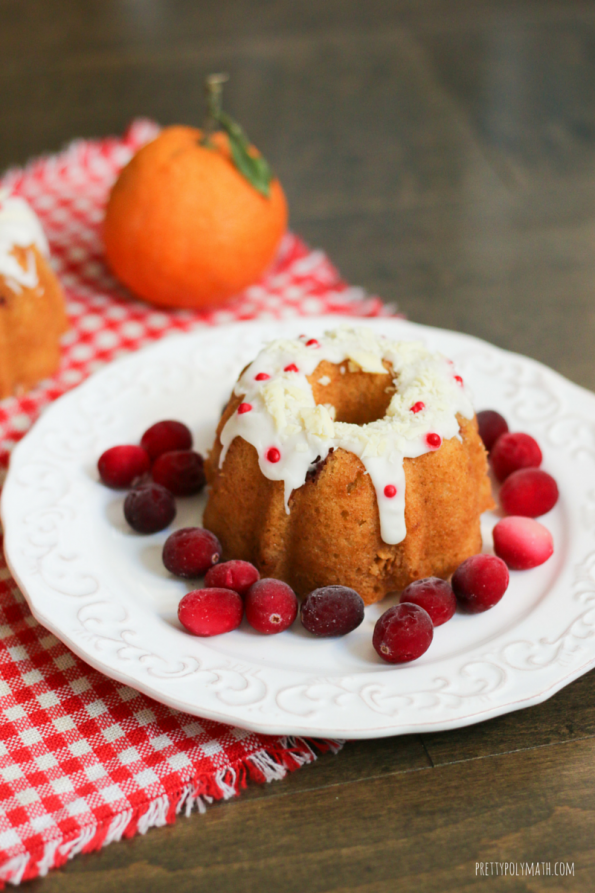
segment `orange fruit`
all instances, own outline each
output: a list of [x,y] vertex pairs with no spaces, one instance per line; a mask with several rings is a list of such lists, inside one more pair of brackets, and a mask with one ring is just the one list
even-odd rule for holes
[[201,145],[202,131],[185,126],[165,128],[156,139],[142,148],[122,171],[111,192],[104,222],[104,241],[107,260],[115,275],[138,296],[153,304],[169,307],[199,308],[219,305],[258,280],[272,261],[287,224],[287,203],[278,179],[271,180],[269,197],[265,197],[239,172],[232,160],[227,134],[218,131],[210,137],[211,147]]

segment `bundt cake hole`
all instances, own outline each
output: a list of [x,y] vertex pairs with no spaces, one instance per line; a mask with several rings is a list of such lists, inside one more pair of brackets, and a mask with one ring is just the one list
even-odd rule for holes
[[384,418],[395,390],[392,380],[392,367],[387,361],[383,362],[388,374],[368,373],[351,364],[346,367],[323,360],[317,367],[312,375],[308,377],[316,404],[332,405],[335,410],[335,421],[352,424],[365,425]]

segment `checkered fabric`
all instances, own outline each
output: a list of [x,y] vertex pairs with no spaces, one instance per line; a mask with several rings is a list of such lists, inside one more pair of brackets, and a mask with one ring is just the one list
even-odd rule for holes
[[[174,820],[177,814],[238,793],[249,778],[262,782],[277,779],[315,758],[314,748],[338,750],[340,743],[264,736],[179,713],[103,676],[82,662],[32,617],[4,562],[0,551],[0,883],[17,883],[43,874],[77,854]],[[171,333],[237,320],[337,313],[364,317],[392,312],[383,302],[345,284],[322,252],[309,250],[294,234],[286,235],[272,270],[222,311],[159,311],[133,299],[111,276],[103,261],[100,227],[108,192],[119,170],[158,129],[151,121],[136,121],[122,139],[75,143],[58,155],[34,161],[24,169],[9,171],[0,184],[25,197],[40,217],[50,243],[54,264],[65,290],[71,328],[64,340],[63,360],[57,374],[26,395],[0,402],[0,473],[15,442],[23,436],[44,406],[112,359]]]

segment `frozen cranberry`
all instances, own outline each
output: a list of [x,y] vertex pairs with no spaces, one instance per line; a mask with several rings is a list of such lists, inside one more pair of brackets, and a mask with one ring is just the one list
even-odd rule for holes
[[180,497],[194,495],[202,490],[206,482],[203,457],[193,450],[178,450],[161,454],[154,463],[152,470],[153,480],[170,490],[174,495]]
[[494,472],[499,481],[503,481],[512,473],[522,468],[537,467],[541,464],[542,458],[541,450],[534,438],[527,434],[518,432],[513,434],[509,432],[501,435],[496,442],[491,451],[490,458]]
[[205,585],[208,587],[224,588],[233,590],[244,596],[248,590],[254,583],[260,579],[259,571],[250,563],[242,560],[232,560],[217,564],[208,570],[205,577]]
[[485,410],[477,413],[477,419],[479,434],[487,451],[491,451],[498,438],[503,434],[508,432],[508,424],[502,415],[493,410]]
[[112,488],[128,488],[140,482],[150,469],[150,460],[147,451],[140,446],[128,445],[113,447],[105,451],[98,460],[98,469],[100,477],[103,483]]
[[280,580],[268,578],[256,581],[250,588],[245,597],[246,619],[251,626],[258,631],[265,634],[274,634],[283,631],[292,625],[297,615],[298,607],[298,602],[296,594],[290,586]]
[[456,608],[456,599],[452,588],[448,582],[436,577],[430,577],[415,581],[404,589],[400,598],[401,603],[410,603],[415,604],[427,611],[435,627],[444,624],[454,615]]
[[553,554],[554,549],[552,536],[549,530],[534,519],[520,516],[509,516],[498,522],[493,530],[494,548],[497,554],[512,570],[527,570],[542,564]]
[[216,536],[208,530],[198,527],[187,527],[175,531],[169,536],[164,545],[162,558],[166,569],[176,576],[187,578],[194,578],[202,575],[220,560],[221,552],[221,546]]
[[500,601],[509,584],[509,573],[505,563],[498,557],[487,554],[478,554],[464,561],[458,568],[452,578],[452,587],[459,603],[464,610],[469,613],[480,613],[491,608]]
[[359,593],[348,587],[340,585],[329,585],[310,592],[302,604],[301,609],[301,620],[304,627],[313,634],[320,637],[329,637],[345,635],[358,627],[363,622],[365,605]]
[[223,588],[206,588],[188,592],[181,600],[178,607],[178,617],[183,626],[192,634],[203,637],[218,635],[232,631],[240,625],[243,613],[243,603],[241,597],[236,592]]
[[509,515],[517,515],[529,517],[537,517],[550,511],[557,502],[559,495],[557,484],[552,476],[538,468],[525,468],[514,472],[504,481],[500,491],[500,499],[504,512]]
[[174,498],[170,491],[155,483],[144,485],[129,492],[124,503],[124,514],[128,523],[135,531],[145,534],[152,534],[165,528],[172,522],[176,514],[176,507]]
[[382,659],[390,663],[402,663],[415,660],[427,651],[433,639],[433,626],[432,621],[428,613],[418,605],[410,603],[402,603],[388,609],[376,622],[373,635],[373,646]]
[[176,450],[189,450],[192,446],[192,434],[186,425],[178,421],[166,420],[156,423],[146,430],[141,439],[141,446],[145,448],[152,461],[164,453]]

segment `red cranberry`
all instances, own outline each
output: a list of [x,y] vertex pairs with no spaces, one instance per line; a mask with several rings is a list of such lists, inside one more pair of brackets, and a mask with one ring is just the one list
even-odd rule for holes
[[490,458],[494,472],[499,481],[503,481],[512,473],[522,468],[533,467],[539,467],[542,461],[542,454],[539,446],[533,437],[524,433],[512,433],[508,432],[501,435],[496,442],[491,451]]
[[495,443],[501,435],[508,432],[508,424],[502,415],[493,410],[485,410],[477,413],[478,431],[486,450],[490,452]]
[[504,481],[500,491],[500,499],[504,512],[509,515],[517,515],[529,517],[537,517],[550,511],[557,502],[559,495],[557,484],[552,476],[538,468],[525,468],[514,472]]
[[246,594],[245,601],[246,619],[251,626],[259,632],[269,635],[283,631],[292,625],[297,615],[298,607],[298,602],[296,594],[290,586],[277,579],[266,578],[257,581],[250,588]]
[[165,452],[176,450],[189,450],[192,446],[192,434],[186,425],[180,422],[171,420],[165,420],[155,424],[146,430],[141,439],[141,446],[145,448],[152,461]]
[[253,408],[251,404],[244,402],[242,402],[238,407],[238,411],[237,409],[238,414],[244,414],[248,412],[252,411]]
[[309,339],[306,343],[306,346],[310,347],[319,348],[320,346],[319,342],[316,339],[312,338],[313,339]]
[[112,488],[127,488],[140,482],[150,469],[150,459],[146,450],[139,446],[129,445],[124,445],[113,447],[105,451],[98,460],[98,469],[100,477],[103,483]]
[[285,372],[299,372],[299,370],[296,364],[292,363],[283,368]]
[[205,577],[205,585],[209,587],[224,588],[233,590],[244,596],[251,586],[261,578],[259,572],[251,563],[240,560],[231,560],[217,564],[208,570]]
[[415,414],[416,414],[424,409],[425,409],[425,405],[422,401],[418,401],[410,407],[410,411]]
[[454,378],[455,381],[462,387],[464,383],[463,380],[463,378],[459,375],[455,375]]
[[397,489],[394,485],[390,484],[385,486],[384,491],[384,495],[388,498],[394,498],[397,493]]
[[280,461],[281,457],[280,451],[276,447],[271,447],[267,452],[266,456],[269,462],[274,464]]
[[435,627],[444,624],[454,615],[456,608],[456,599],[452,588],[448,582],[436,577],[430,577],[413,582],[403,590],[399,602],[415,604],[424,609],[429,615]]
[[509,516],[499,521],[493,530],[494,548],[497,554],[512,570],[527,570],[542,564],[553,554],[554,549],[552,536],[549,530],[534,519],[520,516]]
[[403,603],[392,607],[383,614],[376,623],[373,635],[373,646],[381,658],[390,663],[402,663],[415,660],[427,651],[433,639],[433,625],[429,614],[422,608],[417,605],[409,603]]
[[208,530],[198,527],[189,527],[179,529],[171,534],[165,542],[163,550],[163,562],[167,570],[177,576],[185,578],[194,578],[202,575],[220,560],[221,552],[221,546],[216,536]]
[[176,513],[176,507],[174,498],[170,491],[155,483],[144,485],[129,492],[124,503],[124,514],[128,523],[135,531],[145,534],[152,534],[165,528],[174,520]]
[[174,495],[179,497],[194,495],[202,490],[206,482],[203,459],[201,455],[191,450],[180,450],[164,453],[158,457],[153,466],[152,471],[153,480],[170,490]]
[[432,449],[438,449],[442,443],[442,439],[440,435],[436,433],[430,433],[426,435],[426,441],[428,446]]
[[178,607],[178,617],[183,626],[192,634],[203,637],[218,635],[232,631],[240,625],[243,613],[243,603],[241,597],[234,591],[222,588],[206,588],[188,592],[181,600]]
[[459,603],[464,610],[469,613],[480,613],[491,608],[500,601],[509,584],[509,574],[505,563],[498,557],[487,554],[478,554],[464,561],[458,568],[452,578],[452,587]]
[[263,372],[256,374],[255,379],[257,381],[265,381],[270,379],[270,375],[264,372]]
[[301,609],[301,622],[308,631],[316,636],[323,637],[343,636],[357,628],[363,622],[365,605],[359,593],[348,587],[340,585],[329,585],[310,592],[302,604]]

